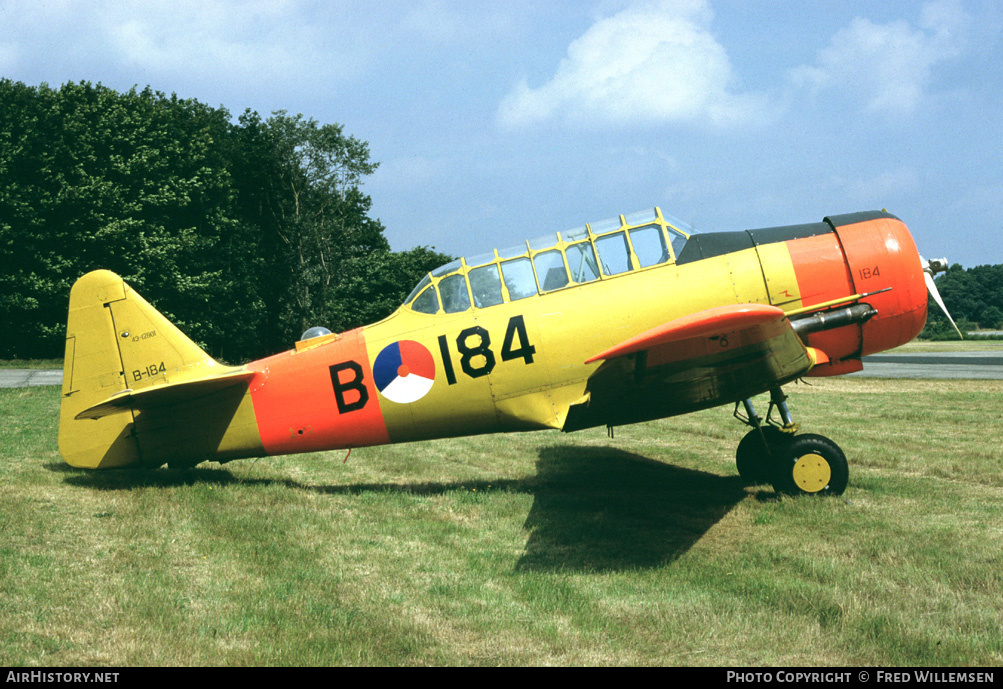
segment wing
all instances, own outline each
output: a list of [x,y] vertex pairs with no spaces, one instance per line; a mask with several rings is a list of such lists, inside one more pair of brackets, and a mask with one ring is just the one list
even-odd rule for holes
[[569,431],[600,425],[620,425],[681,414],[747,398],[804,375],[816,364],[827,360],[822,352],[806,348],[780,308],[761,304],[741,304],[713,308],[666,323],[634,337],[590,358],[587,362],[605,361],[588,380],[584,397],[570,407],[563,429]]

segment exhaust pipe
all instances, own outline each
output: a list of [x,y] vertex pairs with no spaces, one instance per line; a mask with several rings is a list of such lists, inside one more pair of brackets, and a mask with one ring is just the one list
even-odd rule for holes
[[850,306],[798,316],[791,320],[791,324],[796,333],[801,337],[802,341],[810,334],[842,327],[848,325],[865,323],[879,312],[870,305],[865,303],[859,303]]

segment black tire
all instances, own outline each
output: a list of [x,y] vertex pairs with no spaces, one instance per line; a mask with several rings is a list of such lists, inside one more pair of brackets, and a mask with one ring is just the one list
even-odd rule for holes
[[[748,485],[756,485],[770,483],[773,475],[771,468],[773,464],[772,455],[789,441],[790,436],[774,426],[762,426],[762,434],[754,428],[746,434],[740,442],[736,450],[736,464],[739,474]],[[766,442],[764,446],[764,437]]]
[[772,483],[777,493],[791,495],[841,495],[846,488],[848,481],[848,465],[844,453],[833,441],[820,435],[806,434],[793,437],[790,442],[779,450],[775,455]]

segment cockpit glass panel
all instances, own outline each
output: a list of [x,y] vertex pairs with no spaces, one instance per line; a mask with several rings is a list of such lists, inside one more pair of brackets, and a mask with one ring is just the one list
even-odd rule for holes
[[470,308],[470,301],[465,278],[462,274],[457,274],[446,277],[439,282],[439,290],[442,300],[443,310],[447,313],[455,313],[464,311]]
[[529,297],[537,294],[537,286],[531,263],[528,258],[519,258],[501,263],[501,267],[506,287],[509,293],[510,300],[513,301]]
[[625,224],[628,226],[635,226],[654,222],[658,219],[653,208],[647,210],[639,211],[625,216]]
[[579,284],[589,282],[599,278],[599,270],[592,245],[588,241],[567,246],[566,253],[568,266],[570,270],[572,280]]
[[533,259],[537,275],[541,284],[541,291],[546,292],[567,286],[569,282],[568,275],[561,252],[557,249],[536,254]]
[[688,224],[671,215],[663,213],[663,218],[670,227],[670,230],[674,228],[683,234],[688,236],[696,232],[696,230]]
[[527,248],[525,243],[502,250],[498,250],[498,254],[500,259],[512,258],[525,255],[527,252]]
[[410,303],[413,298],[426,286],[431,283],[431,278],[427,273],[418,284],[412,291],[409,295],[405,301],[405,303]]
[[466,258],[465,261],[468,266],[475,267],[494,261],[494,251],[482,254],[470,258]]
[[431,274],[434,277],[439,277],[444,275],[457,269],[461,266],[461,259],[458,259],[450,263],[439,267],[432,271]]
[[678,258],[680,255],[687,241],[687,238],[681,234],[669,228],[670,241],[672,246],[674,255]]
[[697,232],[696,230],[688,224],[668,214],[663,213],[662,216],[667,224],[671,244],[676,258],[680,256],[689,236]]
[[660,225],[649,225],[629,230],[630,239],[636,256],[642,268],[666,262],[670,257]]
[[605,220],[595,223],[590,223],[590,226],[594,234],[604,234],[618,229],[622,226],[619,218],[613,218],[611,219]]
[[471,270],[468,275],[475,307],[481,308],[495,305],[503,302],[500,277],[497,265],[491,264]]
[[553,247],[557,244],[558,238],[556,233],[533,239],[528,241],[530,250],[537,251]]
[[598,238],[595,242],[604,274],[609,275],[615,275],[631,270],[629,251],[624,231]]
[[428,314],[434,314],[438,312],[439,308],[439,301],[434,286],[429,286],[412,304],[412,309],[418,312]]

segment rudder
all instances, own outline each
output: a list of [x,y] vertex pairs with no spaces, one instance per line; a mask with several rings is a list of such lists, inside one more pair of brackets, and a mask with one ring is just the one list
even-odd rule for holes
[[109,468],[140,464],[158,465],[160,461],[145,461],[136,428],[136,410],[126,405],[120,412],[96,418],[77,418],[82,412],[119,394],[136,392],[157,385],[173,382],[206,377],[229,370],[216,362],[115,274],[105,269],[85,274],[72,287],[70,296],[58,442],[60,454],[69,465],[85,468]]

